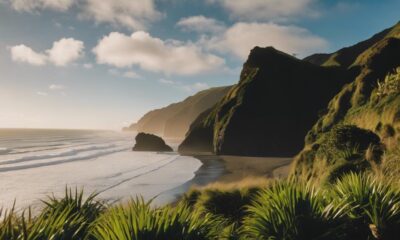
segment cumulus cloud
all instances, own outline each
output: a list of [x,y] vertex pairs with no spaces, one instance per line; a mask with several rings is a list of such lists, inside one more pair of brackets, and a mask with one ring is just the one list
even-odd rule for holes
[[51,63],[57,66],[65,66],[75,61],[80,58],[83,54],[84,45],[82,41],[79,41],[72,38],[63,38],[58,41],[54,42],[52,48],[48,49],[43,52],[36,52],[31,48],[24,45],[20,45],[14,46],[10,48],[11,56],[12,60],[16,62],[21,62],[28,63],[32,65],[41,66],[46,64]]
[[202,15],[198,15],[200,16],[193,16],[185,18],[182,18],[176,25],[187,31],[193,31],[202,33],[207,32],[211,32],[211,33],[223,31],[225,27],[223,23],[217,20],[212,18],[208,18]]
[[63,12],[69,10],[73,5],[77,6],[78,14],[81,18],[93,20],[98,23],[110,23],[114,25],[126,27],[133,30],[141,30],[146,29],[149,24],[162,18],[163,14],[156,9],[156,5],[154,0],[9,0],[11,7],[17,11],[31,12],[35,12],[43,10],[51,10]]
[[158,38],[152,37],[148,32],[138,31],[129,36],[118,32],[113,32],[101,39],[93,50],[97,58],[97,62],[101,64],[108,64],[119,68],[126,67],[130,67],[136,65],[145,70],[156,72],[160,72],[168,74],[190,75],[214,70],[224,64],[224,60],[216,55],[205,53],[199,47],[194,44],[170,40],[164,41]]
[[272,46],[280,50],[290,54],[296,54],[302,56],[318,51],[326,50],[328,44],[326,40],[311,33],[306,29],[294,26],[288,26],[271,23],[248,23],[240,22],[235,24],[219,35],[208,38],[203,38],[200,42],[208,48],[219,51],[234,54],[242,59],[246,59],[251,49],[257,46],[263,47]]
[[12,60],[16,62],[22,62],[27,63],[38,66],[45,65],[47,60],[47,56],[44,54],[38,53],[33,50],[25,45],[18,45],[10,48]]
[[48,55],[49,61],[56,65],[57,66],[65,66],[70,63],[78,59],[83,55],[84,43],[81,41],[76,40],[72,38],[63,38],[58,41],[54,42],[52,48],[46,51]]
[[83,10],[82,17],[92,19],[99,23],[109,23],[117,25],[121,25],[129,28],[135,30],[139,30],[146,29],[147,25],[152,22],[161,18],[162,14],[156,10],[154,0],[100,0],[85,0]]
[[64,85],[55,84],[51,84],[50,86],[49,84],[49,89],[52,90],[62,90],[66,88]]
[[11,5],[15,10],[20,11],[31,12],[36,10],[49,9],[57,11],[65,11],[69,9],[76,1],[77,0],[11,0]]
[[313,9],[313,4],[316,0],[250,0],[207,0],[211,3],[216,3],[220,5],[224,8],[230,13],[232,17],[244,20],[267,20],[282,21],[301,16],[305,16],[312,17],[318,16],[318,12]]

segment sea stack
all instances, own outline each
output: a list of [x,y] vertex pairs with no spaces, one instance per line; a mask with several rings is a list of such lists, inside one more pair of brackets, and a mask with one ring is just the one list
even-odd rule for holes
[[135,151],[148,151],[167,152],[171,152],[174,150],[169,146],[168,146],[162,138],[158,136],[141,132],[135,137],[136,143],[132,150]]

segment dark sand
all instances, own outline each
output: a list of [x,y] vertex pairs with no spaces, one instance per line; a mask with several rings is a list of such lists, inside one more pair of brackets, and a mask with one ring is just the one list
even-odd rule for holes
[[182,194],[189,190],[191,186],[204,186],[208,184],[218,182],[227,183],[236,182],[249,177],[283,178],[287,176],[289,171],[290,165],[292,158],[261,157],[224,156],[206,155],[195,155],[194,157],[200,160],[203,164],[196,172],[194,178],[182,185],[167,191],[169,194],[173,193],[176,197],[177,201],[182,195]]
[[200,155],[193,156],[200,160],[203,164],[201,168],[196,172],[196,176],[192,179],[191,184],[194,184],[202,186],[212,182],[235,182],[245,178],[252,177],[282,178],[283,178],[289,175],[290,164],[293,158],[262,157],[231,156]]
[[223,182],[234,182],[249,177],[256,177],[279,178],[286,177],[288,173],[289,166],[293,158],[260,157],[254,157],[232,156],[221,156],[221,158],[224,163],[226,171],[225,174],[221,175],[218,181]]

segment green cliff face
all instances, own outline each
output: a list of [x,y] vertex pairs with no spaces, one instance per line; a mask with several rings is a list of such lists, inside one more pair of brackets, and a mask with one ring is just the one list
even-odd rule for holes
[[352,78],[352,74],[337,67],[321,67],[293,57],[271,47],[263,48],[256,47],[251,52],[248,59],[244,65],[239,81],[212,110],[198,118],[192,126],[185,140],[178,149],[182,152],[199,151],[204,147],[200,147],[196,144],[208,145],[208,149],[212,149],[216,154],[231,155],[268,156],[292,156],[299,152],[304,146],[303,139],[307,132],[318,119],[318,114],[328,103],[331,98]]
[[[296,157],[292,168],[292,174],[305,178],[323,182],[332,180],[344,173],[356,170],[362,166],[367,168],[384,167],[384,159],[378,153],[383,150],[388,154],[398,148],[398,139],[400,127],[400,70],[396,70],[400,65],[400,23],[384,31],[361,43],[329,55],[328,60],[318,62],[323,65],[329,65],[333,62],[337,63],[348,71],[357,73],[353,81],[345,86],[330,102],[325,112],[308,133],[306,137],[306,145],[302,152]],[[364,138],[352,138],[351,146],[346,149],[346,153],[332,154],[327,153],[324,149],[329,148],[335,148],[331,143],[327,142],[337,127],[352,126],[358,129],[371,132],[380,138],[380,142],[372,144],[366,148],[359,147]],[[321,56],[315,55],[305,59],[311,62],[317,62],[316,57],[321,60]],[[354,154],[358,155],[355,162]],[[346,59],[346,61],[341,61],[337,59]]]
[[224,96],[231,87],[217,87],[201,91],[194,95],[187,98],[181,102],[175,103],[163,108],[154,110],[147,113],[136,123],[123,130],[127,130],[150,133],[162,136],[168,138],[183,138],[188,130],[191,124],[196,118],[200,114],[204,111],[210,108]]

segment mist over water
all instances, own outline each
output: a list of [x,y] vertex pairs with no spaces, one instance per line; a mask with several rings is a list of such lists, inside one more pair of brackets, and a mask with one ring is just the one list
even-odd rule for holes
[[202,165],[198,160],[190,157],[184,157],[174,153],[165,154],[150,152],[132,152],[131,148],[134,143],[134,134],[109,131],[71,130],[5,129],[0,129],[0,189],[2,193],[0,197],[0,206],[11,207],[15,198],[18,208],[23,208],[32,205],[37,206],[40,200],[51,194],[60,195],[64,194],[65,186],[83,188],[87,194],[95,191],[99,193],[99,198],[107,200],[111,202],[125,200],[140,194],[147,199],[155,197],[155,204],[162,204],[175,199],[174,193],[168,191],[185,183],[194,177],[194,172]]

